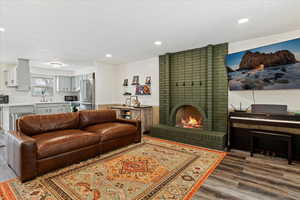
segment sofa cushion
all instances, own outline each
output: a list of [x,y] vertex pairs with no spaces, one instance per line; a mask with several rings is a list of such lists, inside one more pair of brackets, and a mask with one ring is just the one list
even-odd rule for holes
[[19,130],[26,135],[31,136],[36,135],[42,133],[59,130],[68,129],[74,129],[78,128],[79,118],[79,114],[77,113],[60,113],[62,114],[41,115],[28,115],[23,117],[18,120],[18,130]]
[[107,123],[98,124],[90,126],[89,126],[84,129],[85,131],[98,133],[100,135],[100,139],[102,142],[105,141],[117,138],[124,136],[135,134],[137,133],[137,127],[131,124],[120,123],[114,122],[113,123],[109,122]]
[[37,146],[37,154],[38,159],[46,158],[52,156],[63,153],[78,149],[84,147],[95,144],[98,144],[100,141],[100,137],[98,134],[90,132],[86,132],[78,129],[68,129],[70,130],[65,130],[49,132],[33,136],[32,137],[36,140]]
[[101,123],[110,122],[116,121],[116,112],[113,110],[84,110],[79,112],[79,123],[80,128],[83,128],[87,126]]

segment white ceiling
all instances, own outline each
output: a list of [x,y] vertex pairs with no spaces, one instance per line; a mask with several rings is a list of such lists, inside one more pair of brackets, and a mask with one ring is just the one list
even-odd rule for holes
[[[6,31],[0,34],[0,62],[13,62],[19,57],[28,58],[38,63],[48,62],[56,59],[73,66],[91,66],[96,61],[102,61],[114,64],[124,63],[143,59],[166,53],[212,44],[237,41],[300,29],[300,0],[295,0],[0,0],[0,27],[4,27]],[[249,23],[238,25],[237,20],[245,17],[249,18]],[[158,48],[152,43],[157,40],[161,40],[164,44]],[[112,58],[105,58],[106,53],[113,54]]]

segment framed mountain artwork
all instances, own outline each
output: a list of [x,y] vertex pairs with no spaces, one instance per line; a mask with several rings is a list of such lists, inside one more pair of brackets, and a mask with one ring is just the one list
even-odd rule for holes
[[267,90],[290,89],[300,89],[300,38],[261,47],[245,51],[235,53],[227,55],[226,63],[230,90]]

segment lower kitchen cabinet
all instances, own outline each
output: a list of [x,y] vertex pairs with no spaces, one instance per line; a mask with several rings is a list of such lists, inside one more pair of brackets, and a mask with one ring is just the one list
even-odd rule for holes
[[16,120],[21,117],[26,115],[33,114],[55,114],[60,113],[71,112],[71,108],[70,104],[66,103],[36,103],[38,104],[24,105],[0,105],[0,130],[3,129],[7,131],[10,130],[15,130],[16,128]]
[[32,105],[18,105],[14,106],[2,106],[2,119],[3,129],[6,130],[15,130],[16,128],[16,120],[21,117],[26,115],[33,114],[34,114],[34,106]]
[[71,109],[70,104],[62,103],[44,103],[40,104],[36,104],[35,108],[36,114],[54,114],[67,112],[71,112]]

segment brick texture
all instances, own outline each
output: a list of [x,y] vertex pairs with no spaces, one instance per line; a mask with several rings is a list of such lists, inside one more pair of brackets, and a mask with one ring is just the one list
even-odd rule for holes
[[227,132],[228,93],[228,84],[225,63],[225,57],[228,52],[228,43],[215,45],[210,45],[206,47],[168,54],[160,56],[159,60],[160,68],[160,124],[169,125],[174,126],[174,121],[171,115],[178,106],[184,104],[193,105],[201,109],[206,116],[205,125],[205,129],[208,131],[216,131]]

